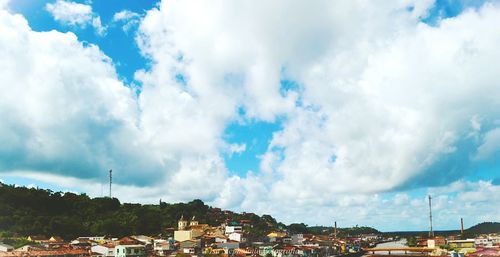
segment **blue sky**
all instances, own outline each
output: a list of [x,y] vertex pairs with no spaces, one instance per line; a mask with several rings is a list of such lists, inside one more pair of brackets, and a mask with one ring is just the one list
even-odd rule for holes
[[[347,225],[372,225],[383,230],[426,229],[426,220],[414,217],[411,212],[426,214],[425,200],[428,193],[436,197],[437,229],[454,229],[457,218],[464,215],[468,224],[500,219],[492,210],[499,204],[499,179],[500,107],[495,97],[500,87],[496,79],[495,58],[500,51],[495,26],[500,9],[497,1],[437,0],[433,2],[416,0],[361,6],[354,2],[342,6],[327,2],[286,4],[278,0],[270,6],[259,2],[252,6],[222,1],[216,5],[177,1],[94,0],[90,1],[51,0],[12,0],[2,7],[2,29],[9,32],[0,43],[3,49],[1,89],[8,94],[0,98],[0,114],[5,118],[0,130],[0,154],[0,178],[4,183],[80,192],[100,197],[110,167],[115,171],[116,197],[130,202],[185,201],[198,198],[223,208],[271,214],[284,221],[328,225],[333,218]],[[27,25],[19,25],[14,15],[27,21]],[[465,205],[468,209],[461,214],[458,210]],[[400,222],[387,222],[387,216]]]

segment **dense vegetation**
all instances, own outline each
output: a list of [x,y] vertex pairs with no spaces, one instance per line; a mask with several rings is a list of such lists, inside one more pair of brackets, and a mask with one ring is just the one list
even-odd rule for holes
[[279,223],[272,217],[268,215],[259,216],[251,213],[240,214],[221,211],[220,209],[207,206],[200,200],[194,200],[188,203],[182,203],[170,204],[162,202],[155,205],[148,205],[121,203],[117,198],[91,198],[84,194],[53,192],[49,190],[10,186],[0,184],[0,237],[36,235],[58,235],[69,239],[85,235],[107,235],[120,237],[126,235],[136,234],[155,235],[168,233],[166,228],[177,228],[177,222],[182,214],[186,219],[195,215],[200,223],[207,223],[211,225],[219,225],[226,221],[246,219],[253,223],[252,234],[261,235],[285,225]]
[[[364,234],[380,234],[381,232],[371,227],[363,226],[359,226],[357,225],[353,227],[343,228],[337,228],[337,236],[342,237],[347,237],[359,235]],[[334,233],[334,229],[333,227],[325,226],[316,226],[312,227],[308,227],[308,233],[315,234],[324,234],[322,235],[330,234]]]
[[500,233],[500,222],[483,222],[471,227],[465,231],[468,233],[473,234],[481,234],[496,233]]
[[[5,185],[0,183],[0,238],[4,238],[32,235],[57,235],[67,239],[88,235],[106,235],[118,237],[135,234],[154,235],[171,233],[172,229],[177,227],[177,222],[182,214],[186,219],[195,216],[199,222],[215,226],[227,221],[235,221],[248,220],[252,226],[244,228],[250,235],[257,237],[263,236],[274,230],[286,230],[292,233],[301,233],[324,234],[332,233],[333,227],[309,227],[303,223],[287,225],[276,221],[271,215],[258,215],[251,213],[235,213],[208,206],[200,200],[194,200],[188,203],[178,203],[172,204],[161,202],[156,205],[147,205],[124,203],[115,198],[91,198],[84,194],[64,193],[48,190]],[[339,229],[339,234],[350,235],[365,233],[379,233],[374,228],[357,227],[351,228]]]

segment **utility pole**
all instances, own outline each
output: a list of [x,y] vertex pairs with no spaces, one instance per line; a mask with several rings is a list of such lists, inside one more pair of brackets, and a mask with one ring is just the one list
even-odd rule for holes
[[334,225],[334,238],[337,239],[337,223],[335,220]]
[[431,195],[428,196],[429,204],[429,215],[430,225],[429,238],[433,238],[434,236],[433,228],[432,215],[432,199]]
[[110,168],[109,173],[109,198],[112,198],[112,171]]
[[462,237],[464,233],[464,229],[463,218],[461,218],[461,233]]

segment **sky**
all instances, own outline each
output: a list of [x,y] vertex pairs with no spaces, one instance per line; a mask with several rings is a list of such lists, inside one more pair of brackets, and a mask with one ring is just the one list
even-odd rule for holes
[[8,184],[82,193],[95,197],[108,195],[108,170],[113,169],[113,196],[124,202],[152,203],[202,200],[208,204],[230,210],[269,214],[285,223],[303,222],[309,225],[332,225],[335,220],[341,226],[367,225],[386,231],[428,229],[428,194],[433,196],[434,229],[458,229],[462,217],[466,227],[485,221],[500,221],[500,82],[497,77],[500,63],[500,5],[498,1],[443,0],[347,1],[224,1],[165,0],[151,1],[119,0],[0,0],[0,181]]

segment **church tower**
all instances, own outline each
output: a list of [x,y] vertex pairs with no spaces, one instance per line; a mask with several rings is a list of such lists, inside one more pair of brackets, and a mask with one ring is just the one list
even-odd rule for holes
[[189,225],[191,226],[195,226],[198,225],[198,221],[196,219],[194,215],[191,220]]
[[187,226],[188,222],[184,218],[182,214],[181,217],[178,222],[178,230],[184,230]]

